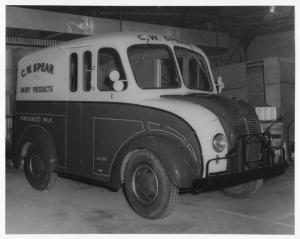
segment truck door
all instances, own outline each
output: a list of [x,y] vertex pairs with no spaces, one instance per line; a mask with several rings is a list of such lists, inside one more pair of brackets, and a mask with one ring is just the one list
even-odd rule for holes
[[80,145],[81,154],[80,161],[80,168],[82,173],[86,175],[92,175],[93,161],[93,117],[95,111],[100,110],[97,103],[98,99],[98,94],[96,85],[95,81],[96,77],[96,54],[94,48],[90,47],[82,50],[82,77],[81,86],[82,90],[81,94],[80,113],[81,111],[80,124],[80,128],[81,132],[80,136],[81,140]]
[[83,47],[79,48],[72,48],[67,51],[67,58],[69,62],[69,86],[67,108],[67,113],[68,117],[67,124],[68,124],[67,129],[68,133],[67,134],[68,141],[67,152],[67,169],[74,173],[83,174],[82,163],[83,154],[82,147],[83,142],[82,135],[82,103],[81,105],[82,97],[82,93],[87,89],[88,85],[83,83],[89,76],[92,70],[88,68],[91,63],[91,52],[89,48]]
[[115,104],[108,104],[104,102],[109,102],[116,97],[118,97],[113,89],[113,82],[109,79],[109,75],[113,70],[117,70],[120,74],[120,79],[126,79],[120,56],[116,49],[108,46],[97,46],[92,49],[91,64],[90,63],[87,68],[92,70],[87,74],[83,74],[83,84],[84,88],[81,94],[82,99],[81,108],[81,128],[82,132],[81,134],[82,142],[81,146],[82,154],[82,163],[81,167],[85,174],[89,174],[102,180],[107,180],[110,173],[111,164],[115,153],[117,149],[112,146],[120,140],[111,136],[112,132],[119,132],[120,126],[126,124],[130,128],[132,123],[125,121],[119,121],[113,120],[117,117],[121,117],[115,107],[111,107]]

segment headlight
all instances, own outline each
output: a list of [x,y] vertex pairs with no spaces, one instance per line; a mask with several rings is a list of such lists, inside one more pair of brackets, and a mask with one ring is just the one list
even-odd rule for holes
[[212,142],[213,147],[216,151],[220,153],[221,152],[224,150],[227,144],[225,135],[221,133],[219,133],[215,135]]

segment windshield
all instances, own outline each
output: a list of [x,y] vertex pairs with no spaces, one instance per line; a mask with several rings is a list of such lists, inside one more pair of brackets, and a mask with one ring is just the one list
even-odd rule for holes
[[138,44],[140,45],[134,45],[128,48],[128,55],[129,59],[137,84],[143,89],[155,89],[178,88],[181,86],[179,77],[176,68],[174,59],[171,51],[167,46],[163,45]]
[[203,56],[196,52],[180,47],[175,47],[175,52],[178,63],[183,79],[185,86],[190,89],[193,89],[205,91],[212,91],[213,89],[207,65],[205,60]]

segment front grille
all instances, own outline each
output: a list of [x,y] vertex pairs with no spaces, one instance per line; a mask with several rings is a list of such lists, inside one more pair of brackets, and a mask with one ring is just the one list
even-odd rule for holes
[[[260,126],[259,122],[256,117],[248,116],[244,116],[237,119],[234,119],[232,125],[234,129],[236,134],[236,138],[237,138],[242,135],[257,134],[261,133],[260,132]],[[242,160],[246,160],[246,162],[252,164],[250,163],[256,164],[258,159],[260,159],[261,155],[260,154],[261,150],[261,146],[260,142],[257,142],[257,140],[251,140],[251,139],[247,142],[246,153],[246,159],[239,159]]]
[[256,118],[248,117],[247,116],[248,134],[255,134],[260,133],[260,126],[259,122]]
[[233,127],[235,131],[235,133],[237,136],[249,134],[247,132],[246,121],[247,123],[246,118],[242,117],[240,118],[236,119],[235,118],[232,122]]
[[255,134],[260,133],[260,126],[259,122],[256,118],[249,116],[244,116],[237,119],[234,119],[232,122],[233,127],[235,131],[238,136],[248,134]]

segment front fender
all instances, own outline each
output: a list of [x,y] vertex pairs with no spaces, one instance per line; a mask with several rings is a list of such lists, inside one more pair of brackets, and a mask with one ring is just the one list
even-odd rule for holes
[[143,136],[136,138],[124,147],[118,155],[116,161],[113,166],[111,182],[111,188],[117,189],[121,186],[122,182],[122,170],[125,170],[126,166],[126,155],[132,151],[137,149],[146,148],[152,151],[159,158],[167,173],[171,182],[179,188],[190,188],[193,182],[196,178],[196,170],[193,166],[193,159],[189,155],[184,146],[176,141],[168,137],[159,135],[149,135],[147,136]]

